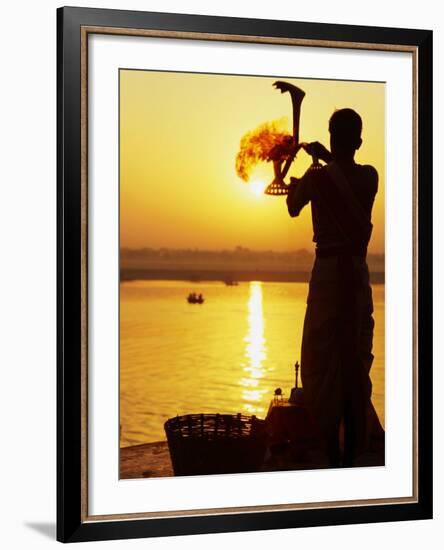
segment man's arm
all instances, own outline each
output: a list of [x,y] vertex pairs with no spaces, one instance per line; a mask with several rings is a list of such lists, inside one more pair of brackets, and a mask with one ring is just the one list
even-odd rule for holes
[[377,195],[376,194],[378,190],[378,181],[379,179],[377,170],[372,166],[370,165],[363,165],[363,170],[364,168],[369,184],[370,190],[373,195]]
[[288,191],[286,202],[287,204],[288,211],[291,217],[295,217],[298,216],[303,207],[309,202],[309,198],[307,185],[304,181],[305,175],[303,178],[299,179],[291,177],[288,185],[285,183],[282,169],[283,160],[278,159],[273,160],[274,174],[275,177],[274,182],[279,182],[287,187]]
[[303,144],[303,147],[306,152],[319,160],[321,160],[328,164],[332,160],[332,156],[330,152],[326,147],[319,142],[313,142],[309,143]]
[[295,217],[299,215],[301,211],[311,198],[310,187],[310,176],[309,172],[307,172],[301,179],[291,178],[291,182],[288,187],[288,193],[286,201],[288,212],[291,217]]
[[369,165],[364,165],[363,168],[366,178],[368,189],[369,196],[370,210],[372,209],[374,202],[378,189],[378,184],[379,178],[377,170],[373,166]]
[[[288,212],[291,217],[295,217],[299,215],[304,206],[311,200],[311,183],[312,175],[309,169],[301,179],[291,178],[291,182],[288,188],[287,203]],[[310,143],[305,143],[301,145],[307,153],[327,163],[331,162],[331,154],[320,142],[314,142]]]

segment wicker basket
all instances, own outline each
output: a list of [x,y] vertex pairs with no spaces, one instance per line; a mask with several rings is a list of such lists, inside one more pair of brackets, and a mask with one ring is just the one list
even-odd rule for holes
[[172,464],[175,476],[232,473],[258,472],[262,464],[267,444],[267,435],[265,421],[252,416],[244,416],[240,414],[235,415],[223,414],[190,414],[169,419],[164,426],[167,437]]

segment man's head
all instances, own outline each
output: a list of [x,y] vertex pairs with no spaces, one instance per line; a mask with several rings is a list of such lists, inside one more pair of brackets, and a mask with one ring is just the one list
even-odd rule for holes
[[361,145],[362,118],[352,109],[346,108],[335,111],[331,117],[329,122],[330,142],[331,150],[333,157],[353,157],[354,153]]

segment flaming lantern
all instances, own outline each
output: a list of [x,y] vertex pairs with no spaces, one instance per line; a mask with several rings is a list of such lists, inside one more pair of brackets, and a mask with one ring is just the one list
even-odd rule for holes
[[[264,123],[253,131],[248,133],[241,138],[240,148],[236,160],[236,170],[239,177],[247,182],[255,165],[261,161],[274,162],[275,179],[265,189],[266,194],[277,196],[288,194],[288,186],[283,182],[299,150],[307,145],[299,142],[299,128],[301,104],[306,92],[293,85],[282,81],[276,81],[273,85],[283,93],[288,92],[292,100],[293,114],[293,136],[280,129],[279,122]],[[317,159],[313,157],[312,169],[320,166]]]

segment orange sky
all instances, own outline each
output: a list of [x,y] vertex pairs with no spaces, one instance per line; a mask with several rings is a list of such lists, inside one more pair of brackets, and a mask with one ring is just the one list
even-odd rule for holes
[[[229,249],[239,245],[253,249],[291,250],[312,247],[312,232],[310,208],[306,207],[300,217],[291,219],[286,212],[285,197],[272,197],[254,193],[254,186],[244,182],[236,176],[235,161],[241,137],[262,123],[286,117],[290,134],[292,115],[290,97],[275,90],[272,86],[277,77],[230,76],[120,70],[120,221],[121,247]],[[384,252],[384,180],[385,84],[376,83],[291,79],[285,79],[306,91],[301,110],[300,136],[302,141],[320,141],[329,147],[328,120],[335,108],[351,107],[363,117],[363,144],[356,156],[356,162],[374,165],[379,174],[379,189],[373,212],[373,236],[369,248],[371,252]],[[257,166],[251,181],[269,183],[272,179],[272,165],[265,163]],[[289,174],[299,176],[309,167],[310,159],[304,152],[300,152]]]

